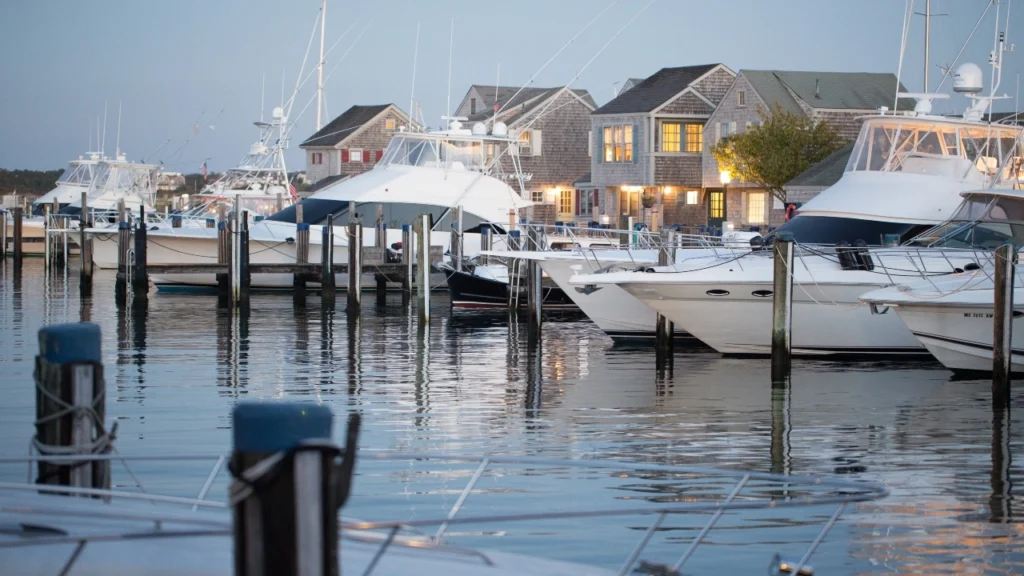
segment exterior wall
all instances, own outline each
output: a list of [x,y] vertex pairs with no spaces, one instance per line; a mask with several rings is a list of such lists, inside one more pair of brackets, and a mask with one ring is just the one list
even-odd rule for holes
[[732,84],[736,76],[734,73],[724,67],[720,67],[709,74],[693,85],[693,88],[703,96],[715,104],[719,104]]
[[[332,147],[306,147],[306,173],[311,185],[327,177],[339,175],[351,176],[371,170],[376,161],[376,153],[385,149],[400,126],[407,124],[409,120],[392,106],[382,113],[370,123],[355,131],[351,136]],[[354,148],[371,151],[370,162],[342,162],[342,151]],[[312,164],[312,154],[315,152],[323,153],[323,163],[319,165]],[[387,129],[387,120],[393,120],[395,128]]]
[[[314,148],[310,147],[305,149],[306,161],[306,173],[310,183],[314,183],[331,175],[328,161],[328,157],[333,150],[330,148]],[[322,153],[324,157],[322,164],[313,164],[313,153]]]
[[547,111],[536,122],[530,123],[537,115],[532,113],[516,121],[509,129],[513,130],[530,124],[530,129],[541,132],[540,155],[520,156],[523,173],[534,174],[529,184],[531,188],[545,188],[575,189],[574,183],[591,170],[591,159],[588,155],[588,142],[591,126],[590,117],[591,109],[577,99],[575,95],[567,91],[551,103],[540,106],[537,112],[546,107]]
[[700,154],[659,154],[655,156],[655,185],[666,185],[702,189],[702,159]]
[[478,93],[475,87],[471,87],[468,93],[459,107],[455,112],[455,116],[467,117],[471,115],[471,99],[475,98],[477,102],[477,114],[483,110],[484,104],[483,98]]
[[[717,143],[715,126],[724,123],[735,123],[738,132],[744,131],[748,122],[756,122],[761,120],[758,109],[766,104],[753,89],[742,73],[736,77],[705,126],[704,147],[702,158],[703,187],[721,187],[720,173],[717,162],[710,151]],[[746,92],[746,106],[738,106],[738,94],[741,90]],[[749,185],[736,181],[729,183],[730,189],[734,187],[741,188]]]
[[[644,113],[636,114],[591,116],[591,129],[594,150],[591,159],[592,183],[599,186],[620,186],[624,185],[639,186],[648,184],[650,169],[650,157],[647,153],[647,144],[649,140],[649,132],[647,124],[650,115]],[[625,125],[632,124],[636,132],[634,140],[634,161],[630,163],[603,163],[601,143],[601,134],[604,126]]]
[[662,202],[663,223],[665,226],[678,225],[693,227],[703,226],[707,224],[707,208],[705,203],[686,204],[685,190],[674,188],[663,193]]
[[679,114],[710,115],[715,110],[707,102],[691,91],[687,91],[677,97],[658,110],[658,115],[667,114]]
[[815,120],[820,121],[824,120],[830,123],[839,133],[846,140],[854,140],[858,136],[863,120],[864,116],[877,113],[876,111],[866,110],[851,110],[847,111],[816,111],[813,116]]

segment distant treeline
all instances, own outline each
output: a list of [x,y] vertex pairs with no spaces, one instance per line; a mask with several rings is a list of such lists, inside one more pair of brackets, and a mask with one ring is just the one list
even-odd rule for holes
[[55,181],[63,174],[64,169],[46,171],[26,170],[10,170],[0,169],[0,195],[4,195],[16,193],[20,195],[37,196],[47,193],[55,187]]

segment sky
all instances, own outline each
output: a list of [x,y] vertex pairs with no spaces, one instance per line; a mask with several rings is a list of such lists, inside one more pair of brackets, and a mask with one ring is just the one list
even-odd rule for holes
[[[457,106],[471,84],[531,85],[541,87],[570,85],[590,91],[600,105],[611,99],[617,84],[630,77],[645,77],[664,67],[722,62],[731,68],[897,73],[906,0],[652,0],[556,0],[483,1],[479,0],[327,0],[326,39],[325,78],[327,121],[354,104],[395,103],[408,110],[413,84],[413,61],[416,56],[415,98],[428,125],[437,126],[446,110]],[[320,8],[319,0],[5,0],[0,3],[0,102],[6,112],[0,140],[0,169],[56,169],[91,148],[106,106],[105,150],[111,155],[117,144],[118,110],[121,106],[120,148],[130,159],[164,163],[165,171],[197,172],[204,161],[216,172],[236,164],[259,135],[252,123],[260,119],[261,87],[265,76],[265,116],[293,92]],[[931,88],[967,39],[990,0],[932,0]],[[299,143],[315,131],[315,102],[315,79],[313,75],[295,99],[288,169],[305,169]],[[924,17],[913,17],[901,77],[909,91],[923,89]],[[988,73],[988,53],[992,48],[995,10],[991,8],[959,61],[975,61]],[[1013,110],[1024,53],[1006,52],[1000,92],[1011,96],[994,109]],[[1024,5],[1013,5],[1008,43],[1012,43],[1024,17]],[[304,68],[307,76],[317,60],[318,36]],[[963,110],[962,96],[947,103]],[[925,0],[915,0],[915,11],[923,12]]]

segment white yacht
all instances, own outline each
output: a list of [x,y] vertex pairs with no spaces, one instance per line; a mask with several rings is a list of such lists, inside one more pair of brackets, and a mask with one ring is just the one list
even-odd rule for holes
[[[873,251],[857,248],[866,262],[850,264],[847,257],[854,253],[848,245],[898,245],[947,220],[959,207],[962,192],[991,186],[1020,187],[1019,167],[1022,163],[1021,128],[981,122],[992,98],[975,96],[980,90],[980,68],[968,63],[959,69],[956,91],[968,93],[975,101],[961,118],[931,115],[931,94],[917,94],[918,103],[913,113],[882,113],[865,119],[842,179],[801,208],[797,216],[763,240],[767,248],[778,233],[789,232],[799,244],[794,271],[792,347],[795,354],[889,354],[924,353],[922,345],[893,316],[873,316],[857,299],[866,291],[925,274],[947,274],[970,263],[970,255],[958,263],[939,253],[929,257],[921,249]],[[737,250],[683,259],[674,266],[604,274],[580,274],[569,282],[593,294],[608,285],[617,285],[714,349],[727,354],[769,355],[772,318],[773,263],[770,250]]]
[[[898,316],[910,331],[931,354],[945,366],[954,371],[992,371],[994,284],[991,258],[961,272],[908,284],[900,284],[869,292],[859,297],[877,315]],[[936,248],[956,249],[972,245],[981,245],[990,249],[1007,242],[1019,246],[1024,245],[1024,192],[1018,189],[994,189],[967,193],[965,204],[949,223],[922,237],[918,242]],[[1014,280],[1013,341],[1019,343],[1024,336],[1024,285],[1019,274]],[[1014,347],[1011,359],[1014,370],[1024,370],[1024,350],[1019,344]]]
[[90,188],[98,163],[103,159],[102,154],[97,152],[89,152],[71,161],[56,183],[55,188],[33,202],[32,215],[42,215],[44,206],[52,206],[55,200],[61,209],[72,203],[80,202],[82,192],[88,192]]
[[[500,157],[510,154],[511,164],[518,167],[516,140],[508,135],[506,127],[500,121],[489,134],[483,124],[476,124],[472,130],[463,128],[460,119],[452,119],[447,129],[429,132],[401,132],[394,137],[377,165],[366,173],[335,183],[296,204],[250,226],[251,263],[294,263],[296,256],[295,243],[297,206],[302,206],[303,222],[310,225],[309,261],[316,262],[320,259],[321,231],[329,215],[335,219],[335,246],[347,247],[347,222],[351,216],[359,216],[364,222],[363,246],[376,246],[375,219],[381,214],[387,248],[402,241],[402,224],[412,224],[419,214],[430,213],[433,223],[431,244],[447,251],[457,206],[463,209],[464,244],[468,252],[479,246],[479,234],[471,231],[482,223],[506,221],[520,209],[532,205],[521,192],[513,189],[507,182],[518,180],[518,168],[511,174],[504,174]],[[217,230],[194,227],[153,229],[148,235],[148,262],[156,264],[217,263]],[[153,276],[154,283],[163,288],[177,287],[216,286],[216,278],[211,274]],[[291,275],[260,274],[252,277],[252,286],[259,288],[291,288]],[[116,257],[102,257],[97,249],[96,264],[102,267],[116,267]],[[347,263],[347,250],[338,248],[335,254],[335,264]],[[101,239],[112,239],[113,233],[107,230],[92,230],[94,236]],[[347,275],[338,275],[339,285],[345,285]],[[355,206],[356,214],[349,214],[350,202]],[[366,285],[372,285],[372,278],[366,278]]]

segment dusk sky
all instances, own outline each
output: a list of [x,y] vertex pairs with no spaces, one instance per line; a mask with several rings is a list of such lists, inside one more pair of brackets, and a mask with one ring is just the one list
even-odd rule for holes
[[[0,168],[55,169],[90,148],[89,135],[107,102],[106,151],[112,155],[116,142],[118,102],[123,103],[120,145],[131,160],[164,161],[166,170],[196,172],[205,159],[218,172],[235,164],[258,135],[252,124],[260,115],[261,76],[266,75],[266,116],[279,103],[284,72],[286,99],[292,93],[319,8],[320,0],[5,0],[0,6],[0,100],[6,113],[0,143]],[[380,0],[375,2],[327,1],[327,48],[354,25],[325,60],[327,120],[354,104],[396,103],[405,110],[409,105],[417,22],[421,26],[415,94],[428,125],[437,126],[446,110],[450,21],[455,21],[450,103],[454,109],[471,84],[494,84],[499,68],[502,85],[520,85],[528,81],[564,44],[603,9],[612,7],[532,81],[534,86],[559,86],[568,83],[648,0],[554,0],[518,0],[514,2]],[[905,0],[656,0],[584,70],[573,86],[590,90],[600,105],[611,99],[615,84],[631,77],[644,77],[663,67],[722,62],[731,68],[833,71],[897,72]],[[932,88],[965,41],[989,0],[933,0],[932,36]],[[315,103],[295,119],[315,94],[315,76],[303,87],[294,110],[289,169],[305,169],[298,144],[314,131]],[[922,89],[924,19],[914,17],[901,80],[911,91]],[[987,72],[995,22],[992,8],[960,60],[977,62]],[[1012,98],[995,106],[997,110],[1012,110],[1024,53],[1007,52],[1001,89]],[[1015,42],[1024,12],[1024,3],[1013,6],[1009,43]],[[315,65],[318,46],[315,40],[305,70]],[[950,103],[961,111],[966,100],[956,96]],[[915,0],[915,11],[924,11],[924,0]]]

